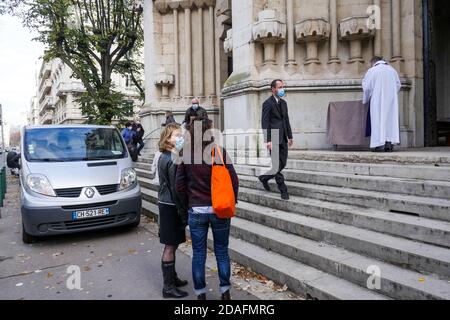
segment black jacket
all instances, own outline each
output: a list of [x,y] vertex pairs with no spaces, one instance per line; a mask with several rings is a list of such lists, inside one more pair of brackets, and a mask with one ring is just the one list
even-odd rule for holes
[[208,118],[208,115],[206,109],[202,108],[204,107],[198,106],[200,107],[196,110],[195,110],[191,107],[187,109],[183,123],[187,124],[185,125],[190,125],[191,121],[191,117],[195,117]]
[[162,153],[159,159],[158,164],[159,186],[160,184],[158,195],[158,201],[164,204],[177,205],[178,213],[183,223],[187,224],[188,209],[180,198],[176,191],[175,181],[177,170],[177,165],[173,163],[172,158],[172,153],[167,151]]
[[[176,190],[181,201],[184,201],[184,205],[190,208],[197,207],[212,206],[211,187],[212,166],[203,161],[203,164],[189,164],[183,163],[179,165],[176,177]],[[227,170],[228,169],[232,182],[236,203],[238,200],[239,184],[239,180],[231,160],[225,149],[222,149],[222,153]],[[220,164],[220,161],[217,155],[215,164]],[[192,158],[190,163],[194,163],[194,159]]]
[[[272,96],[263,103],[262,112],[262,128],[264,131],[264,138],[266,143],[271,142],[282,144],[282,143],[287,142],[288,139],[293,139],[292,131],[290,123],[288,111],[288,107],[286,101],[280,98],[278,105],[274,96]],[[278,129],[280,133],[279,136],[279,141],[272,141],[271,131],[271,130]]]

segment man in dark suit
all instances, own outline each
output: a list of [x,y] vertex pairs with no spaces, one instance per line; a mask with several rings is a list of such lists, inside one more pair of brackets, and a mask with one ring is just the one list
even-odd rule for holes
[[[283,200],[289,200],[288,188],[285,183],[284,177],[281,171],[286,167],[288,155],[288,148],[293,146],[293,138],[292,131],[289,119],[288,108],[286,101],[282,99],[285,95],[285,85],[282,80],[278,79],[272,82],[271,86],[272,92],[272,96],[265,101],[263,105],[262,116],[262,128],[264,131],[264,136],[267,147],[271,154],[272,158],[272,170],[259,178],[266,190],[270,192],[270,188],[268,181],[275,178]],[[272,140],[273,133],[274,136]]]
[[200,103],[198,98],[194,98],[193,100],[192,98],[192,105],[186,111],[184,120],[182,124],[185,124],[187,129],[190,127],[191,123],[194,118],[208,118],[207,110],[200,106]]

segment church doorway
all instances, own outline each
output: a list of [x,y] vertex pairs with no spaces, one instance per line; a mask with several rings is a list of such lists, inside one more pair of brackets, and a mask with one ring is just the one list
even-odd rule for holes
[[425,145],[429,147],[436,146],[450,146],[450,32],[450,1],[442,0],[423,0],[424,14],[424,87],[425,91],[424,108],[424,113]]

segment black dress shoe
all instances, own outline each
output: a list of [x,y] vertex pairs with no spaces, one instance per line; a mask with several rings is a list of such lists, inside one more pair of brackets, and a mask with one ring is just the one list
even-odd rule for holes
[[284,200],[289,200],[290,198],[289,194],[287,193],[289,192],[282,192],[281,194],[281,198]]
[[202,294],[201,294],[197,296],[197,300],[206,300],[206,294],[204,293]]
[[392,152],[394,151],[394,147],[391,142],[387,142],[385,145],[385,152]]
[[271,190],[270,186],[267,181],[265,181],[262,177],[258,177],[258,178],[263,185],[264,189],[267,191],[271,191]]
[[379,146],[381,147],[373,148],[372,147],[371,152],[378,153],[379,153],[385,152],[385,146]]
[[163,297],[167,299],[168,298],[180,299],[183,298],[187,297],[189,294],[186,292],[179,289],[175,287],[171,287],[173,288],[164,288],[163,291]]
[[222,300],[231,300],[231,295],[229,290],[227,291],[223,293],[222,292],[221,299]]

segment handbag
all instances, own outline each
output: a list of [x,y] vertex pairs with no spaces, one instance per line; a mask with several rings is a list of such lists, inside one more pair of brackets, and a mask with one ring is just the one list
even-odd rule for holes
[[222,163],[221,165],[215,164],[215,157],[214,153],[216,148],[213,149],[212,154],[212,162],[211,185],[211,189],[212,205],[214,212],[218,218],[223,219],[227,219],[231,218],[235,216],[236,206],[235,196],[231,178],[230,174],[226,166],[221,152],[219,147],[216,147]]

